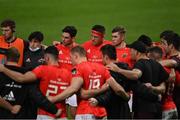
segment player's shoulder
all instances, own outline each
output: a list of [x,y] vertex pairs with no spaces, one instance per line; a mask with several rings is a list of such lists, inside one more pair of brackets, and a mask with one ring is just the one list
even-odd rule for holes
[[90,40],[87,41],[82,44],[82,45],[84,48],[88,47],[92,45],[92,41]]
[[104,40],[103,43],[104,45],[108,44],[112,44],[113,43],[109,40]]

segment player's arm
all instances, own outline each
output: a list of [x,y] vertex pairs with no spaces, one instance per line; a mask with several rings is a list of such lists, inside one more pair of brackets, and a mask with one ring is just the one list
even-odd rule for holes
[[7,68],[3,65],[1,63],[0,67],[0,71],[2,72],[14,80],[18,82],[22,82],[21,83],[25,82],[29,82],[37,80],[36,75],[32,72],[31,71],[27,72],[24,74],[23,74],[19,72],[14,71]]
[[127,94],[123,87],[114,80],[114,78],[110,77],[107,81],[107,82],[109,85],[117,95],[121,96],[124,100],[129,100],[130,99],[130,95],[129,97],[128,92]]
[[155,93],[160,94],[164,94],[166,89],[165,81],[164,83],[163,81],[160,85],[156,86],[152,86],[151,83],[145,83],[146,86],[152,89]]
[[12,112],[10,113],[17,114],[18,113],[21,107],[20,105],[13,105],[15,106],[12,105],[8,102],[2,98],[0,96],[0,107],[1,107],[10,111]]
[[108,90],[109,86],[106,82],[100,89],[93,89],[85,90],[82,88],[80,93],[81,97],[81,98],[86,99],[90,99],[88,98],[94,97]]
[[47,98],[47,97],[43,95],[39,88],[37,84],[31,83],[33,84],[30,84],[28,85],[29,89],[28,88],[29,92],[29,96],[31,100],[32,99],[38,106],[39,107],[44,110],[52,114],[56,114],[58,111],[58,109],[55,104],[51,103]]
[[177,66],[178,64],[175,60],[171,59],[168,59],[160,61],[160,64],[163,66],[168,67],[172,67],[170,68],[174,67],[173,68]]
[[65,90],[60,94],[57,95],[53,97],[48,97],[50,101],[55,102],[62,102],[60,101],[64,100],[72,95],[77,92],[78,92],[81,87],[83,83],[83,79],[80,77],[73,77],[71,83],[71,85]]
[[121,73],[123,75],[127,78],[131,80],[136,80],[142,76],[142,74],[141,70],[137,69],[129,70],[122,69],[117,66],[116,64],[112,63],[106,66],[111,70],[115,72]]

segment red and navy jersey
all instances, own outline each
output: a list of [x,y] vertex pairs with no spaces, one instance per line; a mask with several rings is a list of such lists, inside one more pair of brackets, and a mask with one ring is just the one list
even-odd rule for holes
[[132,68],[134,63],[132,59],[131,58],[131,53],[130,48],[124,47],[126,48],[116,48],[117,56],[117,60],[120,62],[127,63],[128,64],[130,68]]
[[[32,71],[40,81],[40,88],[43,94],[47,96],[55,96],[61,93],[70,85],[71,77],[72,77],[71,72],[65,69],[58,67],[60,66],[48,65],[40,65]],[[62,109],[62,113],[60,117],[64,118],[66,115],[65,105],[64,101],[61,103],[57,103],[56,106],[61,109]],[[43,115],[48,115],[54,117],[56,117],[55,116],[40,109],[38,114]]]
[[88,61],[97,63],[101,63],[102,65],[102,54],[100,50],[102,46],[106,45],[107,44],[111,44],[111,42],[107,40],[104,40],[102,44],[98,46],[94,46],[92,42],[92,40],[89,40],[83,44],[84,49],[86,50],[87,54]]
[[[93,89],[97,89],[101,88],[101,87],[106,81],[108,79],[111,77],[109,72],[103,65],[95,63],[89,62],[83,62],[79,64],[73,69],[73,77],[81,77],[84,81],[82,88],[86,90]],[[94,114],[96,116],[101,117],[106,115],[106,112],[104,108],[100,107],[93,107],[89,104],[88,100],[86,100],[80,99],[79,104],[77,110],[77,114]]]

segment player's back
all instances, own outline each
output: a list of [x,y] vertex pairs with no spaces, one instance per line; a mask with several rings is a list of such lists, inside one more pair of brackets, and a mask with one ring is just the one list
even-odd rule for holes
[[[47,96],[54,96],[61,93],[62,92],[70,85],[71,75],[71,74],[68,70],[58,67],[60,66],[50,65],[41,65],[33,70],[33,71],[36,75],[39,80],[40,78],[40,88],[43,94]],[[62,109],[62,113],[60,117],[64,118],[65,116],[66,118],[66,113],[64,101],[61,103],[57,103],[56,106],[61,109]],[[48,115],[54,117],[56,117],[55,116],[42,110],[39,110],[38,114],[41,115]]]
[[[86,90],[93,89],[97,89],[101,88],[101,87],[106,81],[110,76],[110,75],[107,69],[102,65],[97,63],[87,62],[82,62],[82,63],[76,66],[77,74],[80,74],[84,81],[83,86],[82,88]],[[80,99],[79,105],[77,110],[77,114],[93,114],[98,117],[101,117],[106,115],[105,109],[101,107],[94,107],[90,106],[88,100],[86,100]]]

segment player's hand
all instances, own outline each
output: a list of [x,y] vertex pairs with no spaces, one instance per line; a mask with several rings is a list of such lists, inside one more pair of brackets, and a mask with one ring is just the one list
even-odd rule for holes
[[111,64],[106,65],[107,68],[115,72],[118,72],[120,68],[115,64],[113,63],[109,63]]
[[56,101],[55,97],[53,96],[49,96],[46,98],[49,98],[47,99],[53,103],[57,102]]
[[3,64],[0,64],[0,72],[3,72],[4,66]]
[[60,110],[59,108],[57,112],[55,115],[56,118],[60,116],[62,112],[61,108]]
[[176,76],[175,70],[172,68],[170,73],[169,76],[169,81],[171,82],[175,82]]
[[98,103],[97,99],[93,98],[90,98],[89,101],[90,105],[93,106],[97,106],[98,104]]
[[57,45],[61,43],[58,41],[53,41],[53,45]]
[[16,114],[20,111],[21,107],[20,105],[14,105],[12,108],[11,112],[12,114]]

